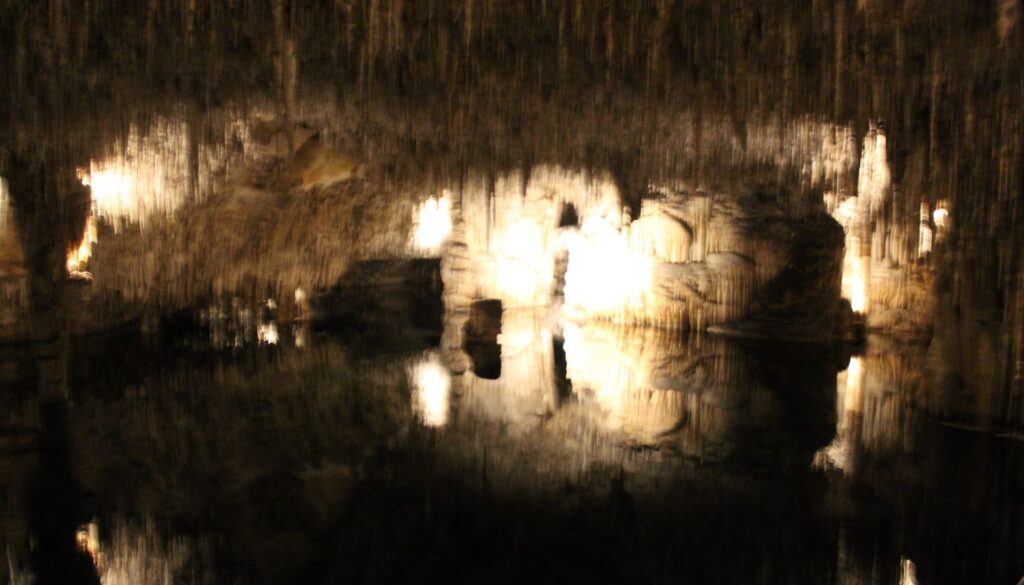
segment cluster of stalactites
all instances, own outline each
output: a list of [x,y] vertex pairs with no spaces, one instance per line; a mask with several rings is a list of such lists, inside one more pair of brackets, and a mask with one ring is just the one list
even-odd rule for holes
[[[933,203],[910,199],[922,195],[909,193],[893,183],[889,160],[887,138],[883,129],[873,123],[865,138],[857,175],[857,192],[849,197],[837,191],[826,191],[824,198],[826,209],[846,231],[846,248],[842,281],[842,295],[850,301],[854,312],[868,314],[874,305],[890,308],[926,311],[928,304],[916,302],[927,286],[920,268],[930,266],[929,258],[935,245],[946,237],[951,224],[949,203],[943,200]],[[930,318],[922,313],[917,320]]]
[[[447,245],[443,246],[442,263],[446,294],[456,304],[464,304],[473,299],[490,298],[502,300],[507,306],[518,307],[544,306],[551,302],[556,283],[555,265],[559,256],[567,252],[572,255],[576,232],[588,232],[600,224],[618,234],[622,221],[621,203],[617,188],[609,178],[570,171],[557,167],[538,166],[531,169],[527,178],[522,171],[501,175],[492,178],[478,177],[465,182],[456,203],[439,205],[454,216]],[[563,211],[569,205],[578,216],[580,225],[561,226]],[[418,208],[416,223],[425,226],[429,216],[436,215],[432,206]],[[434,223],[443,222],[445,218],[433,218]]]

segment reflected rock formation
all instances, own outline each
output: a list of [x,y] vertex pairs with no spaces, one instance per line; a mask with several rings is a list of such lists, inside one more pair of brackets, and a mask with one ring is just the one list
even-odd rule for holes
[[[826,354],[813,353],[818,363],[801,366],[814,372],[793,385],[778,382],[776,369],[793,368],[793,359],[714,338],[691,338],[667,330],[594,323],[583,325],[555,321],[549,313],[530,310],[513,310],[502,313],[500,340],[500,376],[491,380],[467,368],[473,361],[458,345],[466,321],[457,318],[447,324],[443,341],[449,366],[453,370],[451,408],[457,415],[455,426],[471,429],[496,424],[519,437],[552,436],[553,445],[564,445],[576,464],[581,460],[613,461],[631,449],[715,463],[769,465],[760,450],[793,449],[785,458],[798,468],[810,465],[816,442],[825,440],[831,423],[834,386],[829,384],[839,366]],[[806,413],[807,419],[794,428],[814,431],[794,443],[777,443],[778,425],[789,411]],[[758,436],[763,444],[748,443]],[[586,429],[583,437],[575,429]]]

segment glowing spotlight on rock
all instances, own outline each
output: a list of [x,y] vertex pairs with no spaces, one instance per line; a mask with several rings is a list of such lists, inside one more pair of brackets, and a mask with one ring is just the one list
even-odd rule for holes
[[190,198],[194,176],[188,154],[190,150],[187,125],[181,120],[160,119],[146,129],[132,127],[125,141],[105,157],[90,161],[89,167],[78,169],[78,176],[83,185],[90,187],[93,215],[110,224],[116,232],[130,223],[145,227],[149,218],[156,215],[169,216]]
[[856,313],[865,313],[868,305],[868,287],[870,271],[870,257],[860,255],[858,242],[856,238],[848,237],[841,284],[842,297],[848,299],[852,310]]
[[257,337],[260,344],[277,345],[279,341],[279,331],[276,323],[271,321],[271,322],[260,324],[257,330]]
[[415,228],[413,236],[413,247],[420,251],[430,253],[438,253],[452,231],[451,204],[449,197],[445,195],[439,198],[433,196],[417,207],[414,218]]
[[442,427],[448,422],[451,382],[449,373],[435,354],[428,354],[423,360],[413,366],[412,371],[412,380],[414,388],[412,403],[414,412],[419,420],[425,425],[431,427]]
[[130,172],[125,166],[116,162],[94,162],[88,171],[80,170],[78,174],[83,185],[90,187],[93,207],[104,215],[117,216],[129,216],[133,201],[133,190],[135,181]]
[[567,304],[580,308],[587,314],[623,318],[643,312],[644,304],[652,286],[652,262],[650,258],[630,248],[628,235],[619,229],[614,223],[603,218],[594,217],[585,220],[580,234],[568,242],[569,262],[565,280],[565,299]]
[[66,258],[66,265],[68,272],[73,273],[83,271],[87,262],[91,258],[93,245],[98,242],[96,222],[94,216],[90,216],[87,220],[83,236],[80,243],[67,253]]
[[933,213],[933,220],[936,228],[943,230],[949,227],[949,221],[950,213],[945,201],[939,201],[936,205],[936,207]]

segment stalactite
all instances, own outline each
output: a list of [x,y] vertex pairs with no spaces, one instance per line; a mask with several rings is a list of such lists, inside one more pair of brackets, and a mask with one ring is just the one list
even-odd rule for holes
[[298,146],[295,142],[294,133],[294,125],[297,120],[298,108],[298,60],[295,43],[291,35],[288,10],[289,4],[287,0],[273,0],[273,8],[275,31],[277,46],[277,61],[278,79],[282,113],[282,119],[287,138],[289,153],[293,153]]
[[834,42],[835,40],[834,53],[835,58],[834,65],[834,85],[833,94],[834,98],[833,115],[838,122],[844,123],[846,114],[845,110],[846,106],[844,100],[846,84],[846,66],[847,24],[846,1],[833,2],[835,13]]

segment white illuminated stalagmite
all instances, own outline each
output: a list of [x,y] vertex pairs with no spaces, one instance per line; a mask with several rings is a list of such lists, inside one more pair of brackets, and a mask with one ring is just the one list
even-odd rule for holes
[[844,199],[840,193],[831,191],[825,194],[826,206],[835,219],[842,225],[846,234],[846,246],[842,284],[842,296],[849,300],[853,312],[863,314],[869,311],[873,259],[879,254],[885,255],[883,251],[874,251],[877,246],[875,235],[878,230],[884,230],[885,226],[878,223],[891,194],[891,176],[887,155],[887,138],[883,130],[873,127],[865,137],[859,165],[856,194]]
[[565,297],[568,304],[589,314],[628,321],[641,317],[644,313],[653,284],[653,259],[643,251],[667,252],[672,243],[658,237],[654,230],[631,242],[630,230],[621,225],[620,215],[605,216],[585,213],[579,233],[567,235],[569,262],[565,278]]
[[849,300],[853,311],[865,316],[868,327],[903,333],[915,337],[926,335],[930,327],[934,299],[931,290],[932,269],[929,260],[930,253],[946,232],[941,223],[948,222],[948,211],[942,201],[936,204],[936,214],[931,214],[928,201],[909,202],[910,195],[894,186],[888,159],[888,140],[884,129],[872,125],[864,140],[858,172],[856,193],[851,196],[842,191],[828,191],[824,197],[827,210],[844,228],[846,235],[846,249],[842,282],[842,296]]
[[872,128],[865,138],[858,175],[857,195],[867,205],[870,215],[874,216],[879,213],[887,202],[891,192],[891,173],[888,162],[887,149],[887,137],[883,130],[876,128]]
[[919,257],[923,258],[932,252],[934,231],[931,221],[931,215],[929,209],[929,204],[926,202],[922,202],[920,212],[919,242],[918,251]]
[[84,271],[93,253],[93,247],[98,241],[97,223],[102,222],[112,227],[116,235],[130,224],[145,229],[155,218],[168,218],[188,202],[196,201],[213,188],[214,177],[223,173],[233,154],[227,144],[240,144],[243,151],[256,152],[249,125],[239,120],[227,125],[224,145],[193,144],[195,137],[190,133],[188,124],[182,116],[157,118],[146,128],[133,125],[124,141],[111,148],[107,155],[91,160],[88,166],[77,169],[80,182],[90,189],[91,205],[82,240],[74,244],[67,256],[67,267],[70,272]]
[[0,235],[6,235],[6,230],[12,225],[13,219],[13,211],[11,207],[6,178],[0,177]]

